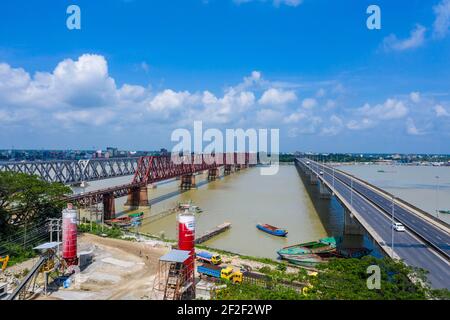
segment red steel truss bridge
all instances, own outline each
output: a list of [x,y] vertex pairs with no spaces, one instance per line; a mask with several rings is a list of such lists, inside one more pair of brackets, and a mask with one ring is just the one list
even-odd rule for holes
[[237,171],[257,162],[256,154],[244,153],[228,153],[226,154],[209,154],[197,154],[189,156],[174,157],[168,156],[150,156],[140,157],[137,162],[137,167],[133,179],[130,183],[126,184],[79,194],[71,195],[67,197],[67,201],[75,204],[81,207],[86,207],[94,204],[103,203],[103,208],[106,219],[112,219],[115,215],[114,199],[126,196],[128,196],[126,204],[131,207],[149,206],[147,191],[147,186],[157,182],[174,178],[180,178],[180,188],[186,190],[195,187],[195,174],[204,171],[208,170],[208,180],[215,180],[219,175],[219,168],[224,167],[224,175],[227,175],[234,171]]
[[138,164],[139,157],[125,157],[123,158],[100,159],[80,160],[58,160],[46,161],[0,162],[0,171],[9,171],[22,173],[39,176],[42,179],[49,182],[59,182],[65,184],[78,184],[84,181],[91,181],[111,178],[135,174]]

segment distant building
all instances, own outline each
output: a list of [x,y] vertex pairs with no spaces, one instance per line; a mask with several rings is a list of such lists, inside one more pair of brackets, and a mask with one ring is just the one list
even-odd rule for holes
[[119,152],[118,153],[118,148],[111,147],[107,147],[106,151],[108,152],[110,157],[117,157]]

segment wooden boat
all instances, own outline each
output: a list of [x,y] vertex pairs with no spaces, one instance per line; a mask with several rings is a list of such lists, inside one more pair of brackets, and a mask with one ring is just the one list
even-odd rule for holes
[[132,222],[132,220],[129,216],[125,216],[123,217],[117,218],[109,220],[106,220],[105,223],[111,225],[115,225],[121,227],[127,227],[131,226]]
[[265,232],[275,236],[279,236],[283,237],[287,235],[288,233],[288,231],[284,229],[279,228],[268,224],[264,224],[258,223],[256,226],[258,229]]
[[361,258],[364,256],[369,255],[372,251],[371,249],[365,248],[338,248],[337,251],[337,256],[343,258]]
[[294,256],[296,255],[291,256],[288,258],[284,258],[282,259],[292,264],[297,265],[311,267],[313,267],[317,265],[328,261],[330,259],[326,257],[321,257],[320,255],[314,254],[304,254],[306,255],[302,255]]
[[179,203],[178,207],[180,211],[181,210],[188,210],[189,212],[196,213],[201,213],[202,211],[203,210],[199,207],[195,205],[193,205],[192,201],[187,202],[189,203]]
[[130,213],[129,212],[128,217],[133,218],[138,218],[143,216],[145,214],[142,212],[138,212],[136,213]]
[[337,239],[333,237],[327,237],[317,240],[319,241],[314,241],[290,246],[282,248],[277,252],[280,257],[284,259],[288,258],[292,256],[297,256],[313,254],[319,254],[317,253],[323,254],[332,252],[336,252]]

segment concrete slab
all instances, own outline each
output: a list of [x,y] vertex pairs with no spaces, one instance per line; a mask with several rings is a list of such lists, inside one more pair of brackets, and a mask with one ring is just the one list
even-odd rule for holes
[[117,259],[110,257],[102,259],[102,262],[108,263],[117,266],[124,268],[129,268],[135,266],[135,262],[126,261]]

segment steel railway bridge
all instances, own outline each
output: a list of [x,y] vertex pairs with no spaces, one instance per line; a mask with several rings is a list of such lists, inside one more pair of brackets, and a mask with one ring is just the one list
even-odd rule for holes
[[64,160],[42,161],[28,161],[18,162],[14,161],[4,162],[0,162],[0,171],[9,171],[23,173],[31,175],[37,175],[42,179],[49,182],[59,182],[65,184],[75,185],[85,181],[91,181],[123,176],[134,175],[138,166],[139,157],[128,157],[126,158],[96,159],[84,160]]

